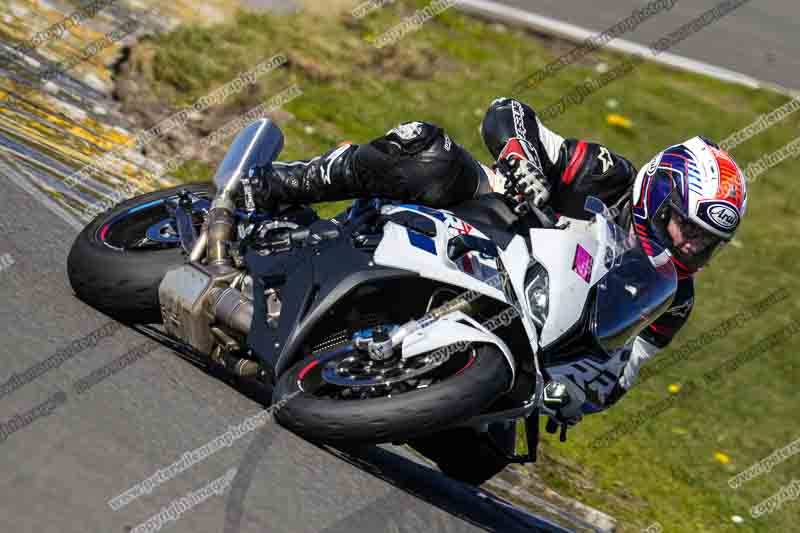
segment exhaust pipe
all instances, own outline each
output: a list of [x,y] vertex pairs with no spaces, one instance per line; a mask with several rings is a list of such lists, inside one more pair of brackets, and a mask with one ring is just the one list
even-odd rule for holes
[[231,239],[233,233],[234,219],[232,210],[225,206],[219,207],[216,200],[209,213],[209,218],[207,244],[207,257],[209,266],[232,266],[232,260],[228,253],[228,245]]
[[239,290],[232,288],[215,288],[210,291],[208,299],[210,306],[211,313],[216,321],[240,333],[247,335],[250,330],[253,319],[254,313],[253,303],[241,294]]

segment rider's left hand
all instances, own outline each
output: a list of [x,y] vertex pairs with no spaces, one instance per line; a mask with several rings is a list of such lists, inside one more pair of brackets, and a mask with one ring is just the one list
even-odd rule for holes
[[558,423],[563,425],[574,426],[583,419],[583,412],[582,407],[585,400],[585,395],[575,384],[568,380],[560,381],[553,380],[546,385],[544,389],[544,404],[554,412],[554,416],[551,417]]

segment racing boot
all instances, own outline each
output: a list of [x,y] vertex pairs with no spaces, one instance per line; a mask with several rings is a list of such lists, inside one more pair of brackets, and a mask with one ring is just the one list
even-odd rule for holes
[[353,167],[353,154],[359,146],[350,144],[345,144],[327,153],[309,160],[288,162],[276,162],[268,166],[259,166],[249,169],[247,176],[254,186],[254,197],[258,208],[270,211],[283,204],[304,204],[345,199],[356,189]]
[[258,207],[269,209],[279,203],[311,203],[358,198],[378,197],[394,200],[415,202],[434,207],[446,207],[472,198],[477,192],[481,174],[480,165],[464,148],[454,142],[440,127],[424,122],[408,122],[400,125],[367,144],[358,145],[347,144],[311,160],[282,163],[277,161],[270,167],[254,167],[249,173],[259,185],[254,191]]

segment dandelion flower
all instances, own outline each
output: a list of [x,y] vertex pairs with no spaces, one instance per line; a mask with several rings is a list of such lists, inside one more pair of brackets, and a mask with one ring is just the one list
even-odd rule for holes
[[617,114],[607,114],[606,120],[609,125],[616,126],[625,129],[631,129],[633,125],[631,120],[621,115]]

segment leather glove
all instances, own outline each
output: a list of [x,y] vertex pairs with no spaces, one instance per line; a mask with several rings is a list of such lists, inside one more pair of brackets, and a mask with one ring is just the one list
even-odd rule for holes
[[550,198],[550,185],[549,181],[537,167],[529,161],[518,157],[510,157],[498,160],[496,167],[499,172],[506,178],[509,183],[508,189],[521,196],[527,201],[531,201],[536,207],[540,207]]
[[[254,206],[260,211],[272,211],[278,206],[272,194],[272,183],[269,177],[274,173],[271,165],[250,167],[244,174],[241,179],[245,207],[248,211]],[[252,197],[252,205],[250,202]]]

